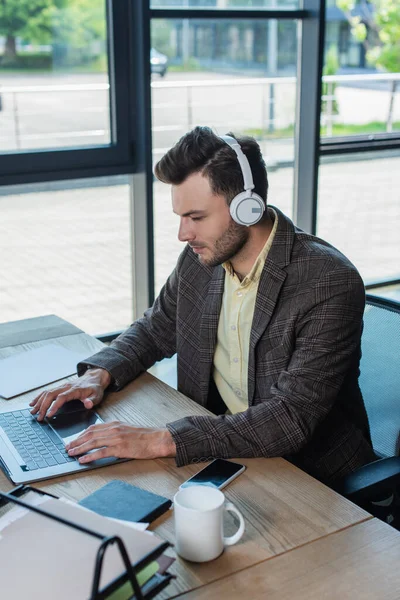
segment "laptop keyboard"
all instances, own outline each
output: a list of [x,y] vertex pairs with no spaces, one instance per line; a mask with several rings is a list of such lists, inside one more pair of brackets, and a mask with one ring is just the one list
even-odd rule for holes
[[0,425],[3,429],[26,464],[26,466],[30,471],[75,461],[75,458],[68,456],[64,444],[47,423],[39,422],[31,414],[29,410],[20,410],[6,413],[0,413]]

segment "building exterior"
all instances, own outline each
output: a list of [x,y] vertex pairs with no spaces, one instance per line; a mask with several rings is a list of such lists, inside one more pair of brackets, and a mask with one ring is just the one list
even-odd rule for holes
[[[265,76],[288,75],[295,73],[297,60],[296,33],[297,21],[264,20],[205,20],[193,18],[176,20],[160,21],[153,23],[153,46],[169,56],[172,65],[202,70],[236,70],[245,69],[247,73],[253,71],[255,76]],[[326,12],[326,21],[325,50],[333,46],[337,48],[339,63],[342,69],[367,69],[364,46],[353,38],[347,17],[336,5],[336,0],[328,0]],[[159,0],[151,4],[158,7],[169,6],[200,8],[239,8],[246,4],[241,0]],[[251,2],[251,8],[297,8],[296,2],[292,0],[280,0],[278,4],[272,0],[258,0]],[[367,23],[374,11],[371,3],[361,0],[351,14],[359,16]]]

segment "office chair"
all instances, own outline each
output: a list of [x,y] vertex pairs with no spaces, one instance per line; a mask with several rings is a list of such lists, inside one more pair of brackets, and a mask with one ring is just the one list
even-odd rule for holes
[[[377,456],[377,461],[364,466],[341,480],[335,488],[337,491],[379,518],[391,522],[393,526],[400,528],[400,509],[399,494],[395,491],[400,489],[400,302],[386,299],[367,294],[366,305],[364,316],[364,327],[361,344],[362,352],[360,367],[361,372],[359,382],[369,420],[373,448]],[[387,508],[371,503],[373,501],[393,498],[391,506]]]

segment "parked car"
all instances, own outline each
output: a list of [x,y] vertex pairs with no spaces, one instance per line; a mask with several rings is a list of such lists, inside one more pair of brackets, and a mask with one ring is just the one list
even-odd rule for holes
[[164,77],[167,71],[168,65],[168,57],[155,49],[151,48],[150,58],[151,68],[151,73],[158,73],[162,77]]

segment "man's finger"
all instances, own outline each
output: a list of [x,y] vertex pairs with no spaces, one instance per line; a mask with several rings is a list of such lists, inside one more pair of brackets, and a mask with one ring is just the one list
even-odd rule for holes
[[53,416],[57,411],[59,409],[67,402],[73,400],[81,400],[82,390],[76,389],[71,389],[61,393],[60,392],[50,408],[47,413],[47,417]]
[[46,391],[44,392],[43,392],[35,399],[33,407],[31,410],[31,414],[33,414],[37,413],[40,409],[44,401],[45,402],[46,401],[46,397],[48,396],[50,392]]
[[80,447],[83,444],[87,442],[97,435],[97,434],[104,435],[106,429],[110,429],[111,423],[103,423],[96,425],[92,425],[88,428],[75,439],[65,446],[67,449],[71,449]]
[[85,408],[89,410],[93,408],[94,404],[94,397],[91,397],[87,398],[82,400],[82,401]]
[[113,453],[112,449],[104,447],[88,454],[84,454],[86,455],[79,457],[78,462],[81,464],[86,464],[102,458],[110,457],[114,457],[116,453]]
[[98,402],[98,398],[96,395],[92,395],[87,398],[83,400],[82,400],[84,405],[86,409],[92,409]]
[[[80,400],[84,406],[87,399],[83,396],[89,391],[84,389],[78,388],[72,388],[58,395],[57,399],[52,406],[47,414],[48,417],[52,417],[66,402],[70,402],[72,400]],[[94,398],[91,395],[90,398]],[[89,406],[85,408],[90,408]]]
[[37,418],[40,422],[43,419],[48,409],[51,405],[53,401],[59,395],[59,390],[54,390],[51,392],[45,392],[43,397],[40,403],[36,404],[31,410],[31,414],[37,414]]
[[55,389],[49,391],[49,390],[45,391],[38,395],[35,399],[31,401],[30,406],[32,406],[31,414],[37,413],[40,409],[44,401],[45,402],[50,404],[57,396],[70,388],[72,384],[66,384]]
[[[103,436],[99,431],[99,435],[95,437],[91,436],[85,440],[79,440],[79,438],[73,442],[71,444],[68,450],[68,455],[75,456],[89,452],[91,450],[95,450],[104,447],[108,447],[113,445],[112,440],[109,436]],[[78,445],[71,447],[73,443],[77,442],[80,441]]]
[[42,392],[32,400],[29,404],[29,406],[35,406],[41,399],[44,395],[45,392]]

